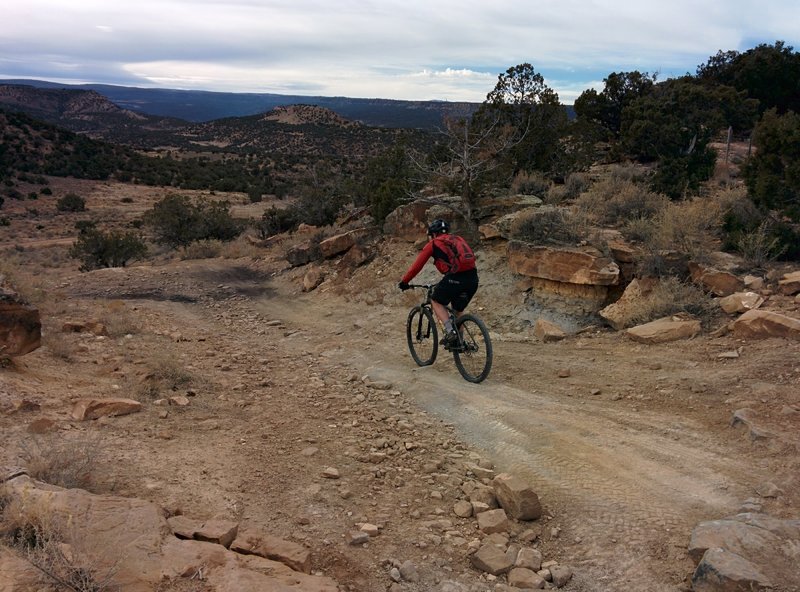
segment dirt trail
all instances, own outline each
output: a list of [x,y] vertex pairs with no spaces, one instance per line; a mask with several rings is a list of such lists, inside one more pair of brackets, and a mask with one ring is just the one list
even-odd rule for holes
[[[404,331],[405,309],[352,307],[320,297],[295,295],[261,304],[276,314],[320,337],[321,344],[334,335],[341,358],[376,379],[390,381],[428,412],[454,426],[459,437],[489,455],[498,469],[521,475],[532,482],[555,521],[559,539],[551,541],[573,563],[588,571],[604,590],[629,589],[630,582],[639,582],[636,589],[673,590],[687,574],[686,549],[691,530],[698,522],[735,514],[759,483],[776,478],[769,455],[753,454],[751,445],[728,426],[730,414],[705,408],[720,402],[728,383],[694,389],[707,392],[696,396],[690,387],[707,384],[717,370],[715,360],[701,351],[654,347],[639,359],[627,357],[638,348],[606,334],[579,339],[579,343],[551,345],[502,341],[495,344],[496,369],[486,382],[475,386],[462,380],[448,354],[441,355],[433,367],[416,368],[406,350]],[[628,398],[611,398],[607,395],[622,386]],[[558,378],[558,368],[573,368],[570,378]],[[662,408],[651,403],[662,398]],[[676,393],[681,384],[686,392]]]
[[[456,520],[450,509],[459,494],[469,450],[493,461],[496,469],[524,476],[535,486],[545,508],[537,544],[545,557],[573,567],[577,573],[566,589],[576,592],[682,591],[693,566],[685,553],[692,529],[698,522],[730,516],[768,480],[783,490],[777,499],[757,499],[770,514],[795,517],[800,503],[797,429],[786,428],[783,437],[757,443],[730,427],[731,412],[746,405],[777,418],[783,405],[798,405],[800,345],[779,340],[743,344],[728,337],[646,347],[609,331],[590,331],[551,345],[495,331],[495,364],[489,379],[478,386],[465,382],[444,352],[432,367],[416,368],[406,348],[404,323],[413,297],[399,294],[389,280],[408,258],[385,259],[344,283],[328,282],[312,293],[301,293],[302,270],[289,270],[278,252],[259,261],[191,261],[46,277],[48,291],[59,296],[46,326],[52,336],[63,319],[88,318],[120,300],[114,311],[133,314],[143,327],[130,338],[95,340],[69,334],[70,361],[53,358],[46,347],[25,357],[17,369],[4,375],[0,404],[36,397],[68,438],[95,431],[102,436],[111,468],[103,486],[115,493],[147,498],[191,516],[239,518],[315,548],[316,567],[358,592],[387,589],[387,559],[414,559],[423,575],[420,584],[403,583],[408,592],[431,591],[433,583],[450,578],[471,582],[470,592],[483,592],[493,587],[468,565],[466,542],[476,536],[473,520]],[[134,393],[151,369],[153,354],[168,357],[199,378],[189,407],[164,409],[149,402],[143,413],[88,425],[69,421],[69,402],[78,396]],[[501,283],[487,274],[485,293],[491,294],[497,306],[480,305],[492,329],[507,329],[501,318],[511,306],[497,297]],[[348,546],[343,538],[358,522],[380,522],[383,533],[364,548]],[[27,419],[11,415],[0,420],[9,443],[25,440]],[[452,519],[455,538],[430,533],[420,522]],[[319,476],[327,465],[340,469],[344,478],[333,483]],[[743,348],[739,360],[720,359],[718,353]],[[369,380],[392,383],[389,390],[370,389]],[[393,450],[383,461],[372,461],[371,453]]]

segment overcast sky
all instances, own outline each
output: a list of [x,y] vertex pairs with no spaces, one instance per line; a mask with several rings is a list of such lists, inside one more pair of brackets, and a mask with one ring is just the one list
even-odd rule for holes
[[129,86],[415,100],[483,101],[505,69],[528,61],[565,103],[571,103],[584,89],[603,88],[602,81],[609,73],[635,70],[659,74],[659,80],[692,72],[720,50],[747,50],[759,44],[782,40],[800,51],[800,0],[790,0],[332,0],[6,0],[0,12],[0,78],[32,78],[71,83],[103,83]]

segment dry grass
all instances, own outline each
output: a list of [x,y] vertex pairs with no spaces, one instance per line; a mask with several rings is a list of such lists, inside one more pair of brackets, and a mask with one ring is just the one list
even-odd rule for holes
[[99,316],[98,320],[105,326],[110,337],[122,337],[126,335],[132,335],[141,333],[143,329],[141,321],[136,314],[121,300],[114,300],[105,304],[103,309]]
[[765,270],[768,264],[779,258],[787,249],[786,245],[781,247],[779,239],[770,233],[770,225],[768,220],[764,220],[757,228],[750,232],[743,232],[736,243],[737,249],[742,256],[748,269],[753,270]]
[[542,197],[546,195],[552,186],[552,182],[539,173],[530,173],[522,171],[517,174],[512,181],[511,186],[511,192],[514,194],[533,195]]
[[23,301],[29,304],[36,305],[41,304],[47,300],[47,292],[41,287],[41,283],[22,271],[25,265],[16,261],[14,257],[6,257],[4,254],[0,259],[0,284],[4,283],[3,278],[5,278],[5,282],[14,290]]
[[73,340],[70,336],[58,331],[44,332],[42,340],[42,344],[50,352],[53,357],[69,362],[73,361],[72,357],[74,350]]
[[719,237],[723,219],[724,209],[718,200],[706,198],[697,198],[681,202],[670,202],[653,217],[640,216],[632,219],[623,227],[623,233],[627,238],[637,240],[642,243],[647,254],[641,265],[643,275],[659,275],[655,261],[664,251],[677,251],[698,262],[708,261],[711,252],[719,248],[720,244]]
[[76,438],[68,439],[62,434],[31,436],[21,442],[21,456],[29,476],[38,480],[65,488],[87,488],[93,483],[103,449],[98,436],[82,435]]
[[563,208],[547,207],[521,216],[512,224],[511,233],[514,238],[534,244],[547,245],[563,245],[576,244],[586,237],[588,229],[587,221],[581,212]]
[[147,363],[148,373],[135,390],[133,397],[140,401],[148,401],[158,398],[166,391],[173,392],[183,388],[187,388],[198,383],[197,378],[191,373],[186,370],[180,362],[167,355],[154,355]]
[[183,260],[188,260],[209,259],[219,257],[222,251],[223,244],[222,241],[208,239],[210,240],[201,240],[193,242],[186,246],[179,249],[178,254],[179,258]]
[[118,568],[119,559],[111,561],[99,557],[89,547],[87,539],[76,528],[56,519],[44,508],[25,504],[17,498],[13,498],[4,490],[0,497],[4,500],[0,522],[0,536],[4,542],[37,569],[42,577],[42,589],[54,589],[75,592],[97,592],[116,591],[120,588],[112,583]]
[[699,288],[691,284],[685,283],[674,277],[661,279],[649,294],[627,309],[628,315],[623,321],[623,326],[628,327],[649,322],[664,317],[678,313],[687,313],[700,319],[707,327],[719,312],[719,306]]
[[246,236],[243,234],[231,241],[212,240],[214,239],[196,241],[187,246],[180,249],[177,255],[183,260],[209,259],[220,257],[226,259],[235,259],[248,257],[255,259],[259,257],[262,253],[259,249],[247,240]]
[[579,209],[595,219],[598,223],[610,225],[621,225],[630,220],[641,218],[651,218],[656,216],[670,204],[669,199],[664,195],[652,192],[645,187],[625,178],[612,176],[599,181],[594,184],[577,198],[576,205]]

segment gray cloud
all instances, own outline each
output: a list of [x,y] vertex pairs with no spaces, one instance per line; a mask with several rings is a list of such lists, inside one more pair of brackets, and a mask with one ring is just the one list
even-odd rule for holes
[[613,71],[638,70],[662,73],[661,78],[691,72],[719,50],[747,49],[756,43],[783,40],[792,45],[800,38],[800,9],[795,0],[764,0],[757,5],[749,1],[674,0],[670,3],[647,0],[633,4],[619,0],[589,3],[584,0],[545,1],[411,0],[233,0],[140,0],[134,3],[117,0],[28,0],[5,7],[0,27],[0,76],[117,83],[250,92],[280,92],[415,99],[483,100],[499,73],[511,66],[529,61],[567,102]]

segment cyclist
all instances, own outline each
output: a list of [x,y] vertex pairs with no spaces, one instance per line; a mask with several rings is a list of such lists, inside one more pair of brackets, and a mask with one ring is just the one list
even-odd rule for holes
[[444,276],[434,289],[432,296],[432,309],[444,328],[443,345],[448,346],[458,343],[458,338],[446,307],[450,305],[460,317],[478,289],[478,275],[473,251],[462,237],[449,233],[449,225],[445,220],[436,219],[427,227],[429,240],[398,284],[399,289],[404,290],[410,288],[409,283],[422,269],[429,258],[433,257],[435,266]]

